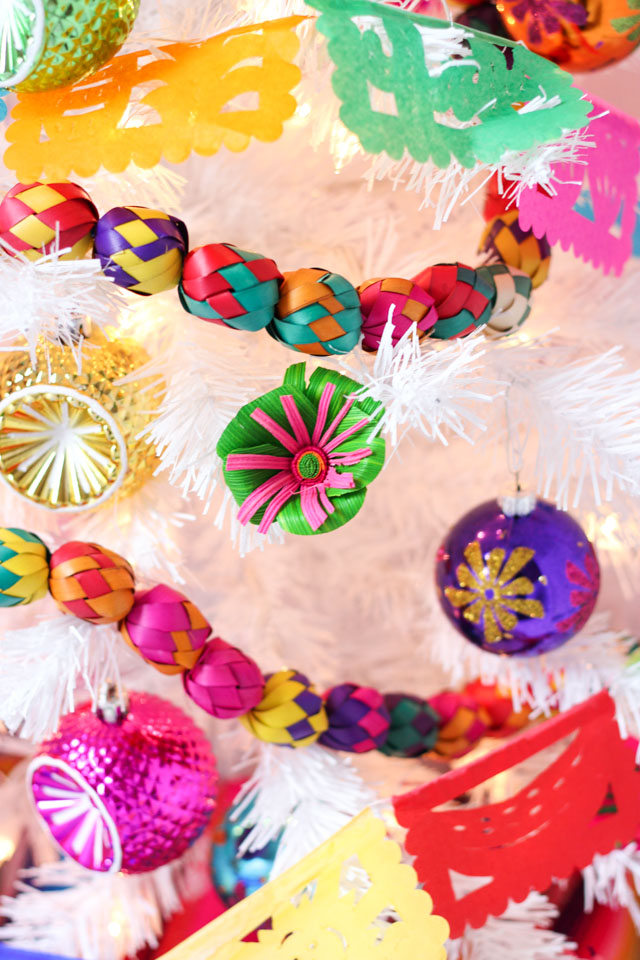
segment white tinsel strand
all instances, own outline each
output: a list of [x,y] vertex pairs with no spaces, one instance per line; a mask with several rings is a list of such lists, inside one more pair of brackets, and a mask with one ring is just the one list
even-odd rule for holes
[[640,905],[637,898],[640,893],[640,852],[637,844],[634,842],[621,849],[616,849],[605,855],[596,854],[592,863],[582,871],[584,886],[584,905],[586,913],[591,913],[596,903],[605,905],[614,909],[622,907],[628,909],[636,929],[640,934]]
[[78,341],[79,324],[88,318],[99,327],[115,323],[119,314],[127,309],[126,298],[122,290],[104,276],[99,261],[93,259],[64,261],[58,258],[66,248],[61,248],[33,262],[21,255],[7,256],[1,250],[0,263],[0,344],[6,350],[17,336],[24,336],[32,354],[39,336],[51,341]]
[[157,948],[165,919],[180,909],[182,898],[201,892],[203,874],[208,868],[208,845],[207,841],[198,844],[181,859],[151,872],[138,875],[107,875],[89,871],[68,859],[23,871],[14,898],[4,897],[0,903],[0,912],[9,922],[0,928],[0,939],[25,949],[88,960],[123,960],[134,955],[143,947]]
[[343,826],[353,817],[376,799],[376,795],[363,781],[347,757],[315,745],[303,749],[289,750],[269,744],[261,744],[256,768],[237,798],[232,818],[250,830],[240,846],[240,853],[261,849],[269,842],[280,837],[271,876],[276,876],[295,863]]
[[394,348],[392,341],[392,323],[388,322],[384,329],[372,369],[361,360],[342,363],[346,371],[364,385],[360,395],[381,402],[385,410],[378,428],[388,434],[394,447],[409,429],[417,429],[431,440],[439,440],[446,445],[448,431],[469,441],[468,426],[481,431],[487,427],[476,407],[490,403],[503,386],[499,383],[491,382],[479,373],[486,340],[478,335],[447,343],[445,349],[423,344],[413,329],[409,329]]
[[484,926],[478,929],[468,928],[462,937],[447,944],[447,960],[559,960],[573,956],[577,945],[566,938],[564,934],[549,929],[558,915],[558,908],[543,894],[532,891],[522,903],[510,902],[506,911],[499,917],[489,917]]
[[60,717],[74,709],[76,701],[75,691],[81,681],[95,702],[100,685],[108,679],[118,684],[120,680],[115,648],[120,639],[115,631],[93,626],[76,619],[61,617],[53,620],[43,620],[30,627],[6,632],[0,639],[0,720],[8,729],[24,738],[39,741],[56,730]]

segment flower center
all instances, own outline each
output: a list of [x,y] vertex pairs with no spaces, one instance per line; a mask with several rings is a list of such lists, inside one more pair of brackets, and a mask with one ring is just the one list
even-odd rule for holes
[[295,476],[303,483],[317,483],[323,480],[327,471],[327,461],[323,452],[317,448],[306,447],[298,452],[295,457],[292,464],[292,469]]
[[490,588],[487,588],[484,593],[486,600],[490,601],[494,599],[495,597],[495,593],[494,589]]

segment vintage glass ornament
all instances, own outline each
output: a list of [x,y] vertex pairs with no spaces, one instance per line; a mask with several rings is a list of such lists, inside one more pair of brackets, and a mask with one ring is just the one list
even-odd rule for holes
[[441,605],[450,622],[471,642],[486,651],[526,656],[544,653],[562,645],[584,626],[596,603],[600,581],[599,565],[593,548],[582,528],[569,514],[544,501],[522,496],[503,501],[491,500],[476,507],[462,517],[447,534],[438,552],[436,562],[436,584]]
[[72,84],[94,73],[120,49],[132,27],[139,8],[139,0],[3,0],[0,10],[0,41],[2,52],[0,63],[0,86],[11,87],[27,92],[47,91]]
[[148,425],[159,402],[159,386],[152,378],[132,377],[149,359],[147,353],[134,341],[100,342],[92,340],[83,344],[79,363],[78,349],[54,344],[38,344],[34,363],[27,348],[3,355],[0,360],[0,478],[18,494],[35,505],[56,510],[75,511],[95,507],[114,495],[125,496],[137,489],[152,473],[157,463],[154,449],[140,433]]
[[523,42],[535,53],[545,57],[573,72],[589,71],[607,66],[628,56],[640,42],[640,10],[633,0],[581,0],[577,2],[565,0],[501,0],[496,5],[508,34],[515,40]]
[[123,710],[106,710],[93,712],[89,702],[62,718],[58,732],[43,743],[28,769],[27,780],[38,813],[63,851],[83,866],[94,871],[112,873],[140,873],[155,869],[181,856],[203,831],[213,810],[216,793],[216,764],[207,739],[191,719],[172,703],[147,694],[131,693]]
[[[235,809],[232,806],[214,832],[211,865],[214,888],[226,906],[229,907],[255,892],[269,880],[279,843],[279,838],[268,842],[265,847],[258,850],[241,853],[239,848],[250,830],[231,819]],[[243,816],[251,809],[249,805]]]

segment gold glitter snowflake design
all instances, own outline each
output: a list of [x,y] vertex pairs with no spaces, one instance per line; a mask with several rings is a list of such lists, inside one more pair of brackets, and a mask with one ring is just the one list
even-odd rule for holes
[[450,603],[457,608],[463,608],[463,618],[477,625],[482,619],[485,643],[495,643],[503,640],[518,623],[518,615],[530,618],[544,618],[544,607],[540,601],[527,598],[534,590],[534,585],[529,578],[517,575],[534,556],[535,551],[525,547],[516,547],[505,561],[506,551],[500,548],[493,548],[485,561],[478,541],[473,541],[463,550],[467,564],[460,564],[455,570],[460,588],[447,587],[444,592]]

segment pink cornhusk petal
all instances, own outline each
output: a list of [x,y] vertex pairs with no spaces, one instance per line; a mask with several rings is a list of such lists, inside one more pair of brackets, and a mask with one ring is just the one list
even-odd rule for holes
[[[291,457],[256,454],[230,454],[227,458],[226,470],[278,469],[278,473],[257,487],[245,500],[238,513],[239,523],[246,524],[268,502],[267,507],[258,527],[259,533],[266,533],[280,511],[295,494],[300,493],[302,513],[313,530],[317,530],[335,510],[327,494],[327,489],[350,489],[356,486],[351,473],[338,473],[336,468],[356,464],[373,452],[367,447],[344,453],[332,453],[341,443],[364,427],[370,420],[366,418],[331,439],[336,430],[354,403],[354,398],[346,400],[329,427],[324,429],[335,386],[328,383],[324,388],[318,406],[312,438],[292,395],[281,396],[282,407],[295,436],[289,433],[260,408],[253,410],[250,416],[292,453]],[[328,465],[321,477],[306,479],[295,472],[296,455],[306,453],[307,447]]]
[[322,437],[321,436],[326,422],[331,400],[336,389],[333,384],[329,383],[324,387],[318,406],[318,411],[316,421],[313,432],[312,439],[312,444],[321,444]]

